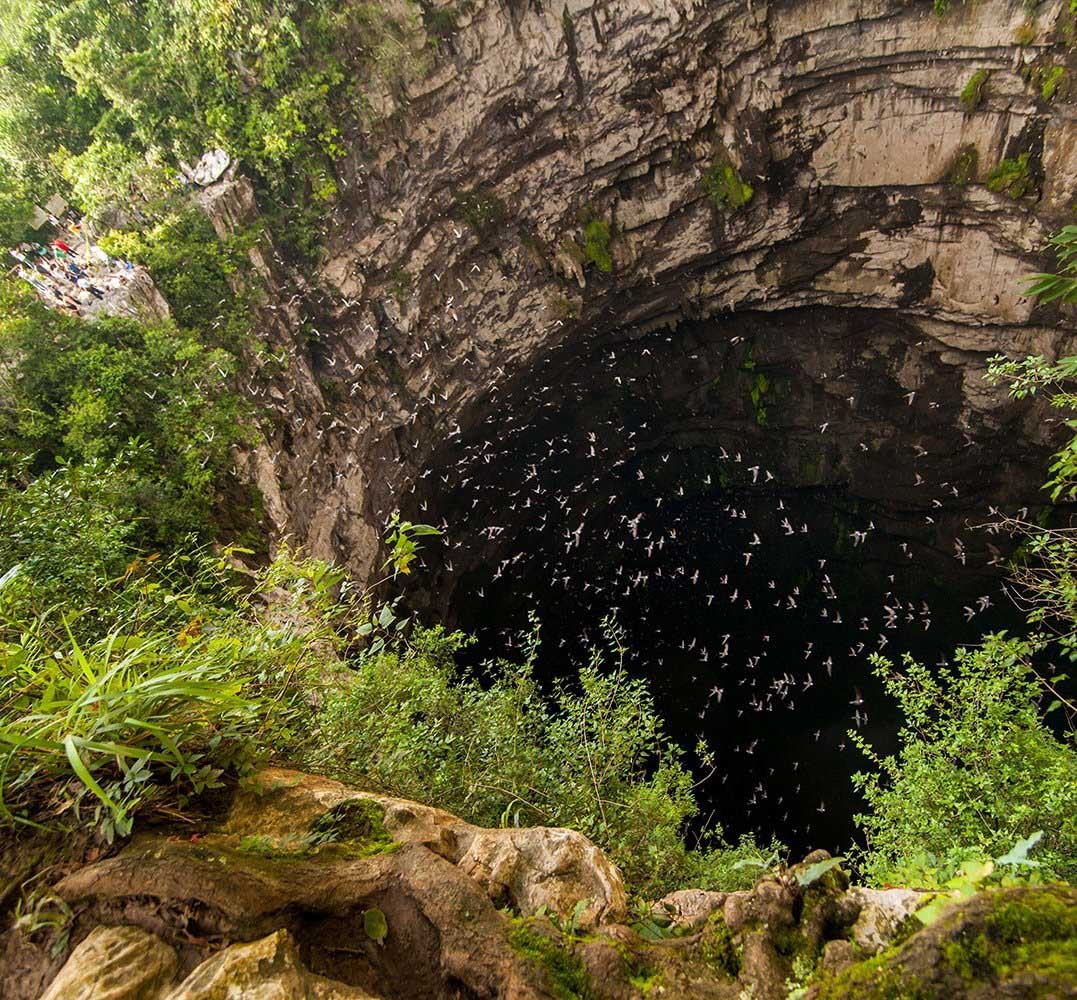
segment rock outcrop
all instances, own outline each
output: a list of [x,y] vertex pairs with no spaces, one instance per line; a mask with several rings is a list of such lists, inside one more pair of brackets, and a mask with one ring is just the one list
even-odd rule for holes
[[[828,0],[764,2],[567,3],[563,8],[479,0],[464,7],[436,4],[455,26],[427,68],[384,97],[386,118],[359,136],[339,169],[341,195],[328,226],[315,286],[292,286],[263,314],[265,338],[287,358],[284,373],[250,389],[262,411],[266,444],[245,460],[275,523],[320,556],[342,558],[362,577],[375,565],[380,521],[412,487],[439,439],[482,418],[502,391],[552,348],[589,337],[611,341],[644,338],[650,330],[717,313],[771,316],[824,308],[870,310],[907,328],[939,363],[963,373],[956,426],[995,421],[1005,394],[980,378],[985,356],[1000,350],[1053,354],[1062,348],[1052,309],[1036,309],[1020,290],[1046,234],[1067,218],[1077,167],[1069,84],[1048,97],[1039,83],[1044,66],[1072,63],[1062,38],[1073,31],[1073,16],[1062,0],[1038,4],[1032,14],[1021,0],[956,3],[940,18],[926,0]],[[221,231],[250,221],[257,210],[248,195],[226,186],[202,194]],[[1018,165],[1024,184],[994,191],[985,182],[1004,159]],[[972,75],[982,72],[987,80],[975,105],[960,96]],[[918,389],[917,365],[894,362],[907,389]],[[274,288],[286,285],[268,249],[260,263],[278,270]],[[1021,433],[1042,441],[1046,432],[1030,421]]]
[[1073,925],[1077,891],[1056,886],[983,893],[927,929],[886,894],[850,888],[840,867],[809,879],[808,864],[828,858],[820,851],[798,866],[764,875],[751,890],[732,892],[679,891],[652,906],[645,923],[630,923],[619,875],[600,850],[575,833],[547,829],[481,830],[435,808],[367,793],[294,771],[266,771],[240,790],[226,818],[201,833],[144,832],[115,854],[71,871],[52,887],[72,915],[61,939],[12,927],[0,939],[0,979],[10,1000],[315,1000],[431,1000],[435,998],[557,998],[561,1000],[636,1000],[643,996],[783,1000],[792,989],[808,989],[810,997],[881,997],[895,983],[909,995],[930,997],[1063,996],[1077,984],[1066,956],[1077,931]]

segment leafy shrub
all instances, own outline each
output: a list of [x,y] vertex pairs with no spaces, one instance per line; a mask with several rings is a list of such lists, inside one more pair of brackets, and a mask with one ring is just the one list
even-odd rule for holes
[[228,279],[246,265],[245,253],[252,243],[252,234],[237,235],[226,242],[219,240],[206,215],[192,206],[168,214],[152,226],[126,232],[112,231],[101,238],[101,245],[108,253],[146,266],[170,306],[172,316],[180,326],[200,332],[206,342],[236,350],[249,328],[249,314],[243,297],[234,291]]
[[1046,831],[1038,859],[1046,876],[1077,877],[1077,757],[1072,736],[1059,738],[1045,725],[1038,706],[1042,686],[1029,667],[1030,643],[992,634],[978,649],[958,649],[953,664],[934,673],[906,656],[901,673],[885,657],[874,657],[875,671],[900,706],[904,719],[898,755],[880,758],[859,734],[850,736],[875,768],[854,776],[854,783],[867,799],[868,811],[855,817],[868,842],[860,863],[865,874],[877,883],[889,882],[926,852],[941,857],[971,850],[990,856],[1003,854],[1017,840],[1039,830]]
[[738,859],[759,854],[749,842],[728,850],[714,832],[712,849],[692,852],[684,844],[685,823],[696,813],[692,774],[681,763],[679,750],[666,736],[645,685],[624,673],[619,632],[610,631],[613,667],[599,651],[573,681],[558,681],[550,697],[543,694],[531,671],[539,637],[533,632],[525,662],[492,664],[485,679],[457,669],[452,655],[468,641],[462,634],[435,629],[414,631],[407,647],[369,658],[337,689],[326,692],[320,712],[310,722],[314,736],[304,755],[309,766],[395,794],[437,804],[481,825],[564,825],[581,831],[610,852],[637,891],[654,894],[685,883],[729,887],[751,881],[750,873],[733,867]]
[[195,333],[170,323],[147,325],[125,318],[108,317],[91,322],[58,313],[5,288],[7,312],[0,319],[0,440],[9,461],[16,456],[34,456],[31,465],[22,464],[22,476],[46,470],[60,462],[116,461],[123,454],[129,475],[129,494],[142,517],[140,532],[148,542],[174,544],[191,531],[211,531],[216,488],[231,465],[231,446],[244,438],[240,401],[231,384],[237,361],[230,352],[204,345]]

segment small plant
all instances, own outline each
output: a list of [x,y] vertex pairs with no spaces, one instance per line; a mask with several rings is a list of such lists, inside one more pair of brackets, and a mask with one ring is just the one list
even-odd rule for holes
[[975,178],[978,165],[978,152],[975,146],[971,144],[967,144],[960,147],[955,153],[943,175],[943,182],[952,186],[962,187],[967,185]]
[[[1034,274],[1027,279],[1029,283],[1027,293],[1046,303],[1054,301],[1065,302],[1077,302],[1077,225],[1068,225],[1049,238],[1048,243],[1054,248],[1059,264],[1059,272]],[[1077,377],[1072,358],[1061,360],[1070,362],[1070,368],[1052,374],[1051,382]],[[1001,362],[1006,359],[996,359]]]
[[826,873],[839,866],[845,858],[836,857],[817,862],[812,864],[802,872],[797,874],[796,879],[800,887],[808,887],[823,877]]
[[1056,65],[1052,65],[1045,68],[1040,76],[1040,83],[1041,95],[1044,102],[1049,102],[1054,96],[1058,87],[1065,76],[1065,71],[1064,67]]
[[718,154],[709,169],[704,173],[702,181],[703,187],[718,212],[735,212],[744,207],[750,202],[754,194],[754,189],[742,179],[730,156],[721,146]]
[[1014,43],[1022,47],[1030,45],[1035,41],[1036,35],[1036,30],[1034,21],[1030,18],[1024,21],[1017,29],[1014,36]]
[[611,235],[609,225],[600,219],[593,218],[584,225],[583,232],[584,241],[583,248],[584,255],[588,261],[604,273],[610,273],[613,269],[613,261],[610,252]]
[[490,192],[481,189],[477,189],[460,195],[454,203],[454,216],[467,223],[476,234],[485,238],[493,237],[508,218],[507,208],[499,198]]
[[1029,851],[1043,838],[1043,831],[1036,831],[1027,838],[1020,839],[1003,855],[992,860],[970,859],[964,863],[953,877],[946,882],[942,888],[948,891],[939,894],[915,912],[917,919],[925,926],[932,925],[953,902],[969,898],[990,880],[1001,885],[1006,886],[1028,882],[1030,878],[1021,876],[1020,868],[1035,869],[1040,863],[1028,858]]
[[1035,193],[1038,187],[1031,173],[1030,155],[1027,151],[1014,158],[1004,158],[987,177],[987,188],[996,193],[1002,193],[1016,200]]
[[962,90],[959,99],[967,114],[971,114],[979,107],[983,100],[984,88],[990,73],[984,69],[980,69],[973,74]]

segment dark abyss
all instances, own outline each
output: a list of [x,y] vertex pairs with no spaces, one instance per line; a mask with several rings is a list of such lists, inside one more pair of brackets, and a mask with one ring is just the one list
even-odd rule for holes
[[477,635],[476,661],[514,653],[534,611],[542,626],[541,677],[570,674],[603,639],[601,621],[611,612],[628,634],[631,672],[648,679],[670,732],[690,755],[700,736],[717,752],[719,769],[701,788],[702,822],[718,822],[730,837],[747,831],[778,837],[797,849],[847,847],[859,802],[848,776],[866,763],[847,736],[852,729],[885,754],[896,747],[897,717],[868,661],[872,652],[936,663],[956,646],[1019,621],[1000,589],[1006,541],[981,528],[999,507],[1011,511],[1038,504],[1047,451],[1028,443],[1028,407],[1010,405],[988,425],[963,402],[962,379],[981,356],[958,357],[911,326],[870,311],[815,310],[740,315],[561,347],[496,391],[443,443],[404,504],[404,516],[446,526],[444,542],[428,546],[412,603],[421,612]]

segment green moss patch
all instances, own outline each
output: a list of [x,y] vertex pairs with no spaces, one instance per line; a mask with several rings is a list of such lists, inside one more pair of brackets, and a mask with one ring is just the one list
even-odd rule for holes
[[721,146],[711,166],[704,174],[701,183],[716,210],[723,213],[733,213],[746,206],[754,196],[754,189],[742,179],[728,152]]
[[943,183],[953,186],[965,186],[975,179],[978,163],[978,152],[975,146],[971,144],[965,144],[958,149],[947,166],[942,178]]
[[960,93],[959,99],[965,111],[970,114],[976,110],[982,102],[984,87],[990,74],[987,70],[982,69],[974,72]]
[[1029,153],[1025,152],[1014,158],[1004,158],[988,176],[987,187],[993,192],[1005,194],[1010,197],[1016,199],[1035,193],[1037,184],[1031,174]]
[[290,859],[320,857],[334,857],[344,859],[364,858],[392,852],[400,846],[385,828],[383,811],[376,803],[365,799],[342,801],[322,815],[305,834],[290,833],[285,836],[251,835],[241,838],[238,847],[239,852],[274,859]]
[[743,947],[736,942],[734,934],[719,913],[715,913],[707,920],[700,943],[700,953],[705,962],[713,969],[732,979],[736,979],[740,974],[743,958]]
[[588,975],[581,961],[559,942],[539,932],[525,922],[520,922],[513,928],[509,939],[512,949],[522,958],[539,966],[544,970],[552,995],[559,1000],[598,1000]]

